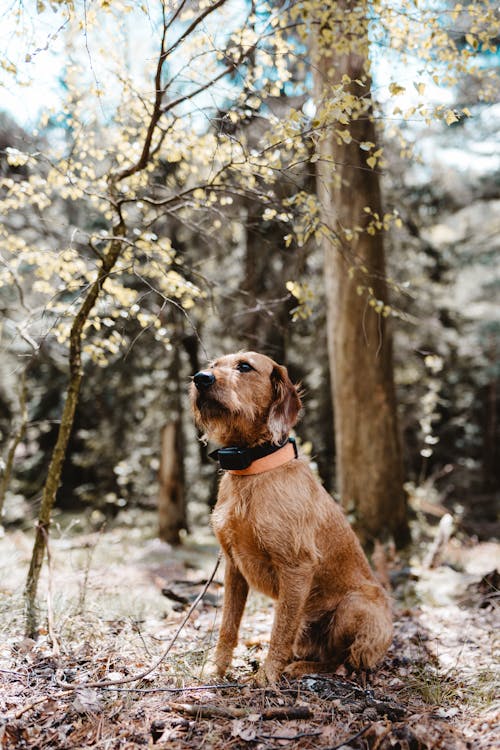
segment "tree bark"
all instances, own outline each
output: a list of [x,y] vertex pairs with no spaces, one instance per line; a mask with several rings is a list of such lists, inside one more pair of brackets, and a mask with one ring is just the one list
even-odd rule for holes
[[158,534],[160,539],[174,545],[180,544],[180,531],[187,528],[183,463],[183,445],[181,420],[177,419],[166,424],[162,429],[161,440],[159,479],[158,510],[159,526]]
[[[379,173],[366,164],[367,152],[359,147],[364,142],[376,143],[376,132],[371,109],[371,83],[369,74],[367,22],[356,14],[354,23],[349,24],[349,15],[354,9],[354,0],[344,0],[340,3],[329,3],[333,21],[316,27],[313,60],[317,116],[324,128],[318,144],[317,187],[322,222],[331,229],[324,241],[324,274],[327,305],[328,350],[334,411],[338,489],[345,509],[354,511],[356,529],[365,545],[391,534],[400,547],[408,542],[408,535],[402,461],[393,376],[392,341],[387,319],[369,305],[370,297],[388,303],[383,238],[381,231],[371,234],[366,231],[374,212],[383,217]],[[333,87],[341,83],[344,75],[349,77],[348,89],[356,98],[346,124],[328,118],[326,113],[334,98]],[[347,129],[352,139],[344,139],[334,131]],[[372,214],[365,212],[364,207],[370,207]]]

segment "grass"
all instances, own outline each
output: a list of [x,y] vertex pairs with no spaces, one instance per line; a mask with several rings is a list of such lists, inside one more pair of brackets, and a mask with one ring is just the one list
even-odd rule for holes
[[445,672],[427,662],[416,665],[409,678],[405,689],[405,693],[418,695],[426,704],[439,706],[459,704],[464,702],[464,687],[458,674],[454,671],[448,670]]
[[414,665],[403,691],[405,695],[418,695],[426,704],[436,706],[451,706],[468,707],[474,710],[486,710],[497,704],[500,693],[499,672],[492,667],[481,669],[473,674],[471,678],[465,679],[463,674],[457,666],[444,670],[429,662],[421,662]]

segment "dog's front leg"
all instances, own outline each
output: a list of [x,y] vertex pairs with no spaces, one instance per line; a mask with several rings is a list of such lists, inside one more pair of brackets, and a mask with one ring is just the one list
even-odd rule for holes
[[278,598],[275,605],[274,618],[268,654],[264,663],[260,668],[256,676],[257,683],[261,685],[272,684],[277,682],[285,667],[291,660],[293,656],[293,647],[302,620],[304,607],[310,591],[312,580],[312,572],[307,568],[298,568],[292,570],[280,571]]
[[248,583],[227,554],[225,560],[224,595],[222,620],[215,657],[215,663],[217,674],[223,676],[231,664],[233,651],[237,643],[239,628],[248,593]]

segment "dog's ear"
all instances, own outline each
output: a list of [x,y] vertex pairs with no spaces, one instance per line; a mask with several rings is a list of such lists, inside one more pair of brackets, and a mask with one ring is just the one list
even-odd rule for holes
[[273,388],[273,401],[270,408],[267,422],[273,443],[278,444],[287,436],[291,428],[296,424],[302,404],[297,387],[293,384],[288,375],[286,368],[279,365],[275,365],[271,374],[271,380]]

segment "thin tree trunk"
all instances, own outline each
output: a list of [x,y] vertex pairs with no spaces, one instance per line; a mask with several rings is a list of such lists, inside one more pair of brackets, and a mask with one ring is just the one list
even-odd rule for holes
[[159,477],[159,491],[158,498],[159,528],[158,532],[159,538],[173,545],[180,544],[180,531],[187,528],[183,467],[183,445],[181,420],[177,419],[166,424],[162,429]]
[[[276,224],[263,231],[262,207],[256,203],[249,202],[247,208],[246,245],[242,280],[240,288],[248,296],[245,303],[248,309],[243,311],[238,318],[240,322],[240,340],[250,349],[267,353],[279,362],[286,362],[286,337],[289,320],[289,311],[292,305],[286,299],[285,281],[288,272],[284,267],[284,259],[279,250],[281,239],[281,228]],[[278,303],[280,296],[284,299]]]
[[495,492],[500,486],[500,441],[498,437],[498,394],[499,378],[495,376],[495,364],[498,360],[497,352],[494,340],[492,338],[486,350],[487,357],[491,374],[491,379],[481,390],[484,407],[484,418],[482,462],[483,476],[483,491],[488,492]]
[[6,493],[11,478],[15,454],[17,447],[24,438],[26,432],[28,421],[27,398],[27,375],[32,359],[29,363],[23,370],[21,377],[19,396],[19,419],[18,424],[10,442],[5,461],[5,465],[0,474],[0,527],[2,516]]
[[60,482],[61,472],[74,419],[83,373],[81,359],[81,352],[83,328],[96,302],[104,282],[118,260],[122,247],[119,237],[124,236],[124,227],[121,223],[114,231],[118,238],[111,242],[96,279],[90,287],[74,319],[70,334],[69,365],[70,371],[65,400],[56,442],[51,457],[42,496],[34,545],[25,590],[26,620],[26,634],[33,636],[36,630],[36,597],[39,579],[44,557],[52,510]]
[[[201,369],[199,354],[199,339],[197,335],[192,334],[182,336],[182,342],[188,357],[190,370],[190,374],[193,375]],[[200,464],[203,466],[211,463],[208,453],[207,445],[202,440],[198,439],[198,447]],[[201,430],[198,433],[198,438],[201,438]]]
[[[349,14],[354,8],[354,0],[344,0],[330,5],[336,19],[329,25],[328,36],[323,33],[325,26],[318,27],[313,65],[318,118],[324,121],[325,112],[333,97],[332,85],[338,85],[346,75],[353,82],[350,87],[359,104],[353,106],[349,124],[336,122],[326,130],[318,146],[319,153],[317,187],[322,221],[334,231],[324,242],[324,265],[329,355],[334,413],[338,487],[345,509],[354,511],[356,528],[365,544],[390,534],[400,546],[408,541],[405,494],[403,487],[403,470],[393,377],[392,341],[387,319],[370,306],[369,298],[388,302],[382,232],[367,233],[366,228],[374,212],[383,217],[379,173],[366,164],[367,152],[359,147],[361,143],[376,143],[376,133],[371,108],[371,82],[369,77],[367,24],[359,19],[347,30]],[[348,127],[351,140],[335,133],[336,128],[342,131]],[[352,230],[353,238],[349,245],[346,230]],[[349,52],[341,43],[351,39]],[[371,216],[364,208],[371,208]]]
[[[166,49],[166,43],[168,23],[164,8],[161,41],[155,75],[155,98],[140,155],[135,162],[118,173],[109,175],[108,184],[109,196],[113,201],[119,219],[114,231],[114,236],[103,259],[98,275],[86,294],[82,304],[75,317],[71,328],[69,357],[70,373],[63,412],[56,442],[49,465],[47,479],[43,491],[37,531],[25,591],[25,596],[27,615],[27,633],[35,631],[35,603],[37,588],[45,550],[45,540],[50,522],[51,513],[60,481],[62,468],[74,419],[82,377],[81,351],[83,328],[97,300],[105,280],[114,267],[121,253],[122,247],[121,239],[125,234],[126,229],[121,210],[120,203],[115,203],[116,186],[123,180],[144,170],[161,144],[153,144],[155,132],[162,115],[168,110],[163,104],[166,89],[162,85],[162,72],[168,56],[183,39],[208,15],[226,1],[218,0],[215,4],[203,10],[200,14],[170,48]],[[182,97],[169,103],[169,109],[183,101]]]

